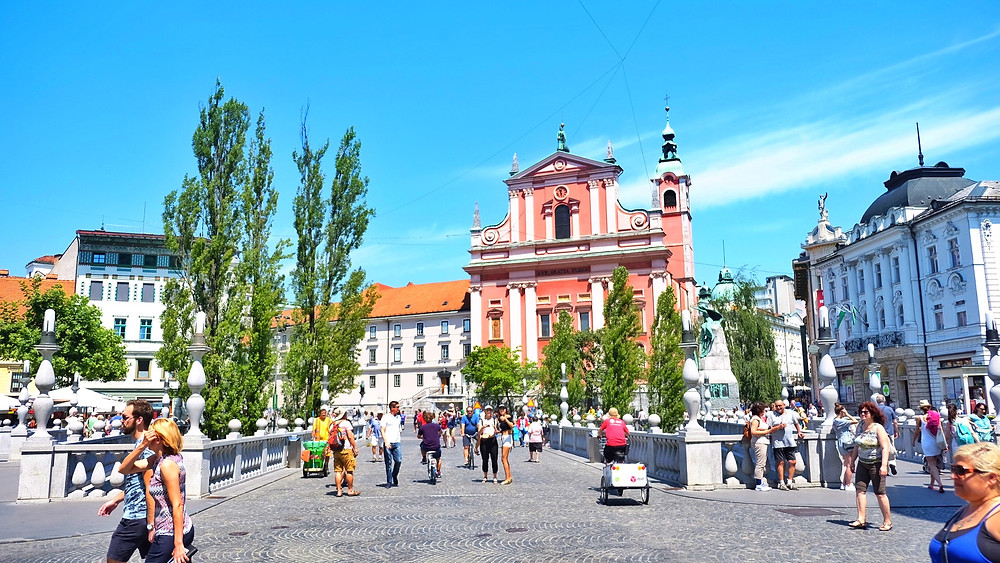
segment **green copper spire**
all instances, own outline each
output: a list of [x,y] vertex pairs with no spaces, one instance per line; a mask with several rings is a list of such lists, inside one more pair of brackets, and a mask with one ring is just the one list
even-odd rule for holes
[[664,173],[671,172],[679,177],[685,175],[681,161],[677,153],[677,145],[674,140],[675,133],[670,124],[669,119],[670,106],[665,106],[666,116],[666,125],[662,133],[662,137],[664,141],[662,145],[662,154],[659,159],[656,171],[656,178],[660,178]]
[[557,147],[557,151],[564,152],[570,152],[566,144],[566,137],[564,131],[564,123],[561,122],[559,130],[557,134],[557,140],[558,144]]

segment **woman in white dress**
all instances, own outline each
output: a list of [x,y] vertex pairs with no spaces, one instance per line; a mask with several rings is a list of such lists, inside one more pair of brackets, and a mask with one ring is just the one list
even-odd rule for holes
[[[942,428],[940,415],[933,406],[927,400],[921,400],[919,405],[924,414],[913,417],[917,423],[917,430],[914,434],[912,445],[916,444],[917,436],[919,435],[924,458],[927,462],[931,478],[928,488],[932,490],[937,488],[940,493],[944,493],[944,488],[940,473],[942,452],[947,450],[947,445],[945,441],[943,447],[939,445],[938,434],[943,435],[944,429]],[[934,487],[936,482],[938,486]]]

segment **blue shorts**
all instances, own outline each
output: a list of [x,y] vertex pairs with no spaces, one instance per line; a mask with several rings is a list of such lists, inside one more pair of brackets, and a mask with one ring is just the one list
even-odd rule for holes
[[440,447],[435,450],[429,450],[422,442],[420,445],[420,449],[422,453],[429,453],[436,459],[440,459],[442,451]]
[[[167,563],[173,561],[174,538],[173,534],[163,534],[154,536],[152,547],[146,559],[146,563]],[[185,547],[190,548],[194,538],[194,526],[183,534],[182,542]]]
[[150,549],[145,517],[140,519],[122,519],[112,536],[106,558],[127,563],[137,549],[141,558],[145,559]]

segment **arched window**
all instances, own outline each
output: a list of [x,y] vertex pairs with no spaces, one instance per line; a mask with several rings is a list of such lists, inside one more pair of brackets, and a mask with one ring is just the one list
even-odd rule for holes
[[668,190],[664,192],[664,208],[668,209],[677,207],[677,197],[676,193],[672,190]]
[[555,239],[565,239],[570,238],[571,234],[570,223],[570,211],[568,205],[559,205],[554,209],[555,227]]

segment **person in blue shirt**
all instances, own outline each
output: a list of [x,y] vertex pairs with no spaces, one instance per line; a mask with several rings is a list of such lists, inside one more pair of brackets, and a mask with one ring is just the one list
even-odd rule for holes
[[470,450],[478,432],[479,418],[478,413],[475,413],[473,407],[471,406],[466,408],[466,413],[461,417],[460,424],[463,434],[463,443],[465,463],[469,463]]
[[[98,516],[109,516],[124,500],[124,506],[122,518],[112,537],[107,556],[107,563],[127,562],[138,549],[141,558],[145,558],[150,549],[149,534],[151,527],[147,525],[147,514],[146,491],[150,474],[147,460],[153,453],[147,449],[136,463],[137,472],[125,474],[122,490],[115,498],[102,505],[98,512]],[[143,436],[153,418],[153,408],[146,400],[138,400],[129,401],[121,416],[123,433],[131,435],[135,441],[137,447],[142,441]]]

